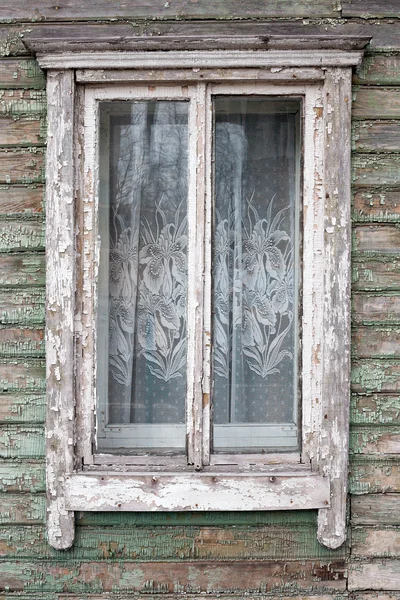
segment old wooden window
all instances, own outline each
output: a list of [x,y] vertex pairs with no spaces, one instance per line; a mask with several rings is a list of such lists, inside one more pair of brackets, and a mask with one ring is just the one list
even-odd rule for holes
[[329,50],[319,50],[320,39],[307,41],[312,50],[304,50],[304,41],[290,40],[295,50],[151,52],[44,54],[38,61],[48,71],[47,254],[48,258],[47,321],[48,407],[47,434],[48,535],[51,544],[60,549],[72,545],[74,510],[242,510],[319,509],[319,541],[333,548],[344,542],[347,472],[349,380],[350,135],[351,67],[360,61],[365,40],[331,38]]

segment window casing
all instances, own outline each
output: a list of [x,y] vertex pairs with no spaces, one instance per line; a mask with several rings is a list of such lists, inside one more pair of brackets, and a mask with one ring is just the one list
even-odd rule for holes
[[[362,51],[332,50],[317,52],[298,51],[210,52],[129,53],[96,56],[106,70],[94,71],[92,55],[79,54],[67,56],[46,55],[39,61],[48,71],[47,248],[48,259],[47,324],[48,405],[47,436],[48,533],[50,543],[60,549],[73,544],[73,511],[80,510],[260,510],[315,508],[319,510],[319,541],[330,547],[338,547],[345,540],[345,520],[348,434],[350,306],[349,302],[350,212],[350,134],[351,66],[361,61]],[[194,257],[196,248],[206,248],[189,269],[188,348],[187,457],[97,454],[95,443],[95,414],[98,395],[96,369],[98,353],[96,329],[100,247],[99,242],[98,196],[99,167],[97,138],[99,129],[97,104],[102,101],[137,99],[140,93],[158,98],[189,94],[193,105],[192,120],[192,180],[189,184],[189,203],[194,203],[188,237]],[[210,332],[211,258],[208,241],[211,237],[211,99],[212,95],[302,97],[304,118],[302,180],[302,302],[301,393],[302,397],[301,452],[254,454],[210,454],[210,344],[206,333]]]

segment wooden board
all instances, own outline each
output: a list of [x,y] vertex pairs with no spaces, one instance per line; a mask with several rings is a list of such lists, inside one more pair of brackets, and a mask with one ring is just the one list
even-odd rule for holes
[[392,359],[387,360],[367,359],[361,359],[359,360],[354,360],[352,364],[352,388],[353,392],[362,393],[378,393],[391,394],[400,390],[400,362]]
[[359,456],[351,458],[349,474],[349,490],[351,494],[400,493],[400,461],[398,456],[394,456],[383,459],[377,459],[372,456]]
[[45,321],[45,290],[42,288],[0,288],[0,324],[6,325],[10,324],[31,325],[38,324],[42,325]]
[[400,426],[382,426],[375,424],[376,425],[352,426],[350,432],[350,446],[351,454],[381,455],[400,454]]
[[400,327],[391,326],[377,327],[357,326],[352,333],[352,356],[358,358],[400,358]]
[[400,560],[392,559],[376,560],[369,562],[354,562],[350,565],[349,570],[348,586],[350,591],[360,590],[395,591],[400,590]]
[[44,242],[45,232],[43,222],[37,220],[33,221],[29,219],[25,220],[22,219],[18,220],[8,220],[0,221],[0,252],[37,251],[44,251]]
[[371,424],[378,423],[382,425],[387,424],[400,424],[400,411],[399,407],[400,397],[397,395],[384,395],[380,394],[360,395],[353,394],[351,401],[351,424]]
[[371,87],[363,86],[363,87],[353,87],[353,94],[352,115],[353,119],[400,119],[400,87],[387,88]]
[[15,461],[8,459],[4,460],[0,460],[0,492],[10,492],[14,493],[18,492],[31,493],[43,492],[45,489],[45,470],[44,461]]
[[26,146],[40,146],[44,145],[46,132],[45,122],[39,118],[22,118],[17,120],[9,116],[5,117],[0,117],[0,147],[15,146],[25,147]]
[[367,290],[377,290],[375,291],[383,290],[387,291],[400,289],[400,261],[398,261],[391,256],[381,256],[377,257],[363,257],[355,256],[353,260],[352,287],[353,291]]
[[0,394],[0,422],[9,423],[44,423],[45,417],[45,398],[43,394]]
[[353,76],[353,83],[357,84],[382,85],[400,85],[400,55],[396,54],[377,54],[365,56],[361,65],[357,68]]
[[0,329],[0,355],[4,357],[6,356],[15,357],[27,357],[31,356],[36,357],[43,357],[45,349],[44,346],[44,327],[1,326]]
[[353,228],[353,252],[362,253],[377,253],[396,254],[400,252],[400,228],[395,224],[391,225],[366,225]]
[[365,496],[354,496],[351,500],[351,521],[353,525],[400,525],[399,496],[395,494],[372,494]]
[[329,17],[340,16],[336,3],[331,0],[318,0],[318,4],[310,0],[300,0],[295,5],[289,0],[270,0],[267,4],[262,0],[247,0],[245,4],[239,4],[234,0],[228,0],[193,2],[189,0],[170,0],[170,2],[149,0],[124,1],[116,0],[111,6],[108,0],[88,0],[80,4],[60,3],[56,5],[50,0],[38,0],[34,5],[28,4],[22,0],[3,0],[0,9],[0,22],[28,22],[41,20],[54,21],[86,20],[135,19],[142,18],[146,19],[203,18],[256,18],[279,17]]
[[400,528],[387,526],[383,527],[362,527],[358,526],[353,528],[352,533],[352,548],[351,552],[353,557],[390,558],[400,558]]
[[[0,526],[11,525],[32,525],[44,523],[45,519],[45,498],[43,494],[34,494],[9,493],[0,495],[1,510],[0,513]],[[14,527],[9,530],[11,538],[14,531]]]
[[381,155],[371,154],[357,154],[353,156],[352,167],[352,179],[354,184],[359,187],[380,186],[400,186],[400,156],[397,154],[386,154]]
[[353,208],[352,217],[355,222],[396,222],[400,220],[400,190],[395,190],[391,191],[384,188],[377,190],[372,188],[365,190],[355,188],[353,195]]
[[16,117],[31,116],[42,116],[46,114],[46,95],[45,90],[23,90],[7,90],[0,92],[0,115]]
[[342,0],[341,4],[342,6],[342,17],[360,17],[364,18],[389,17],[399,17],[399,6],[397,0]]
[[3,425],[0,432],[0,458],[11,459],[24,459],[39,458],[44,457],[44,429],[43,425]]
[[284,592],[291,587],[301,591],[326,592],[346,591],[345,561],[313,561],[285,562],[266,561],[198,562],[164,562],[92,561],[88,562],[74,561],[63,562],[49,561],[44,562],[22,561],[5,561],[1,562],[2,574],[0,590],[15,591],[27,591],[39,593],[46,591],[69,593],[80,593],[89,591],[93,593],[125,591],[147,594],[154,593],[163,594],[177,592],[181,594],[192,593],[235,593],[239,595],[272,592]]
[[0,286],[13,286],[26,285],[43,286],[45,282],[45,256],[41,253],[25,253],[4,254],[0,255]]
[[0,184],[23,183],[21,184],[42,183],[44,180],[43,149],[38,147],[8,150],[0,149]]
[[45,88],[45,77],[36,60],[20,58],[16,59],[12,58],[8,58],[0,60],[0,89],[29,88]]
[[400,152],[400,121],[368,121],[354,121],[352,129],[352,149],[358,152],[377,152],[381,153]]
[[400,295],[393,293],[376,293],[370,292],[368,293],[357,293],[353,294],[353,322],[366,325],[370,324],[387,323],[391,323],[395,324],[400,323]]
[[16,392],[20,391],[29,392],[44,392],[46,383],[45,372],[45,363],[43,359],[34,358],[14,359],[8,358],[0,358],[0,392]]

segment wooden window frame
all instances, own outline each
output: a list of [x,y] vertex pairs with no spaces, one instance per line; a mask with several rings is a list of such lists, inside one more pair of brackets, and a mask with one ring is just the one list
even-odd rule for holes
[[[360,63],[365,42],[342,38],[329,49],[320,50],[318,39],[314,50],[247,50],[142,52],[46,53],[38,56],[39,64],[47,70],[48,125],[46,208],[47,294],[46,349],[47,373],[47,461],[48,541],[59,550],[71,547],[74,537],[74,511],[271,510],[294,509],[318,509],[318,540],[331,549],[340,546],[346,538],[346,511],[350,373],[350,141],[352,67]],[[305,158],[303,196],[303,229],[302,444],[301,461],[296,454],[275,454],[256,459],[229,457],[198,472],[184,465],[171,467],[169,460],[93,455],[95,397],[95,303],[98,254],[96,231],[96,167],[81,158],[91,143],[83,121],[84,89],[143,83],[154,86],[167,82],[178,86],[197,82],[197,118],[205,119],[205,82],[218,86],[228,85],[274,88],[276,95],[300,93],[314,99],[307,104],[309,126],[305,130]],[[207,428],[207,378],[205,390],[197,373],[193,372],[194,406],[190,462],[197,466],[208,461],[200,458],[202,429]],[[209,358],[203,339],[202,298],[199,307],[192,306],[194,333],[190,339],[206,363]],[[200,176],[196,193],[204,198],[210,177]],[[201,158],[206,140],[200,135],[196,142]],[[207,212],[203,235],[209,226],[210,216]],[[199,198],[200,221],[205,208]],[[200,275],[205,265],[198,265]]]

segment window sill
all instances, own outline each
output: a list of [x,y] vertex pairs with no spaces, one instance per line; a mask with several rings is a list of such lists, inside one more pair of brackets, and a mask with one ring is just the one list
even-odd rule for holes
[[330,481],[300,464],[298,469],[278,472],[274,469],[244,473],[239,470],[226,472],[210,467],[201,472],[170,472],[153,470],[145,472],[126,470],[122,472],[96,471],[76,473],[66,477],[66,509],[72,511],[211,511],[231,510],[235,511],[260,510],[317,509],[330,508]]

